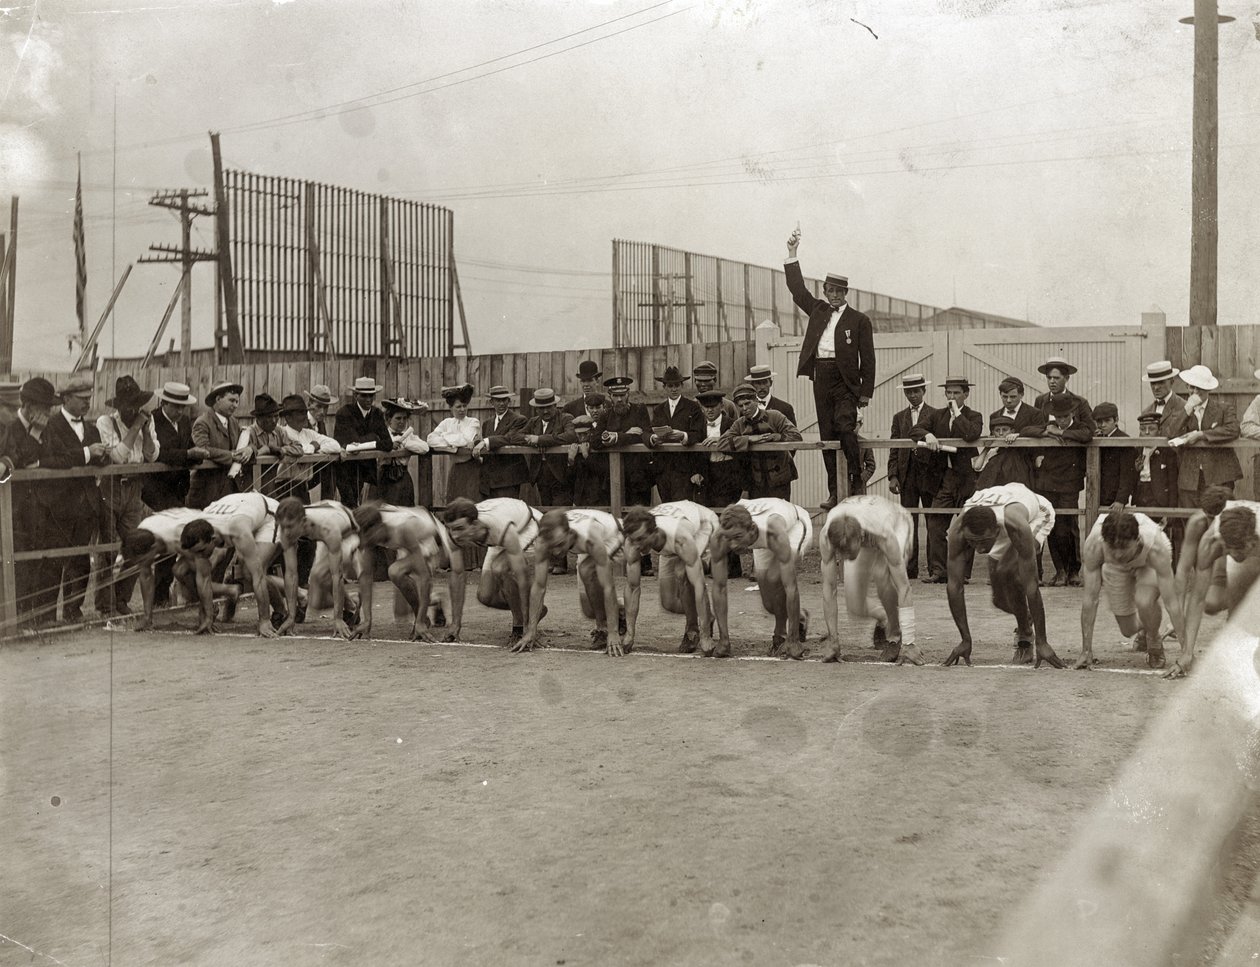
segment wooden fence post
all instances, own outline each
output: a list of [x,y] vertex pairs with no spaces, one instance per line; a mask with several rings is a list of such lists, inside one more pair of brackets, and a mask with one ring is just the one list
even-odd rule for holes
[[1086,464],[1085,513],[1084,526],[1081,531],[1080,538],[1083,546],[1084,539],[1091,531],[1099,515],[1100,509],[1100,457],[1101,449],[1096,446],[1086,447]]
[[17,629],[17,600],[14,557],[12,485],[0,483],[0,639],[15,634]]
[[609,460],[610,506],[614,516],[620,517],[623,509],[624,479],[624,473],[621,453],[614,450],[608,452]]

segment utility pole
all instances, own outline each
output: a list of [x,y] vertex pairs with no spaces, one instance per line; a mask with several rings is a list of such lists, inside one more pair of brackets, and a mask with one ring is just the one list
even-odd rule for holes
[[[149,201],[150,205],[177,211],[181,220],[181,246],[177,248],[169,245],[151,244],[150,249],[157,257],[144,256],[138,261],[149,263],[179,263],[182,269],[178,291],[181,309],[180,363],[184,366],[191,365],[192,332],[191,313],[191,271],[194,263],[200,261],[218,261],[218,253],[194,250],[191,246],[191,233],[192,219],[198,215],[214,216],[213,209],[191,203],[190,199],[206,197],[209,193],[205,190],[178,189],[156,193]],[[163,318],[154,341],[155,346],[160,341],[169,320],[169,311]]]
[[1218,114],[1219,24],[1233,21],[1234,17],[1218,16],[1216,0],[1194,0],[1195,16],[1180,19],[1181,23],[1194,25],[1193,115],[1192,126],[1192,221],[1189,316],[1191,326],[1215,326],[1217,322],[1218,205],[1217,184],[1219,127]]

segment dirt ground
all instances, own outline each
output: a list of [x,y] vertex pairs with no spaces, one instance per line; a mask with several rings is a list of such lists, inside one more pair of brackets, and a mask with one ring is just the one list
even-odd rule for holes
[[[99,630],[5,643],[0,652],[4,889],[0,897],[0,964],[190,964],[869,965],[998,963],[1002,919],[1030,889],[1177,685],[1145,672],[1141,656],[1125,653],[1106,605],[1099,611],[1099,672],[1010,668],[1011,622],[987,605],[983,583],[969,587],[977,668],[950,668],[674,657],[680,619],[660,614],[654,582],[646,582],[639,650],[621,661],[584,651],[588,628],[576,610],[575,578],[553,578],[548,600],[551,649],[520,657],[492,645],[507,632],[507,617],[469,602],[463,645],[247,638],[251,606],[243,606],[233,636],[191,637],[192,614],[168,613],[155,634]],[[938,663],[956,642],[942,587],[915,585],[920,645]],[[764,656],[771,623],[744,581],[731,597],[737,656]],[[1052,642],[1066,661],[1079,647],[1079,591],[1047,589]],[[869,659],[870,622],[846,624],[849,656]],[[403,638],[386,593],[378,593],[377,637]],[[818,575],[805,576],[804,601],[818,603]],[[313,614],[304,632],[325,635],[330,625]]]

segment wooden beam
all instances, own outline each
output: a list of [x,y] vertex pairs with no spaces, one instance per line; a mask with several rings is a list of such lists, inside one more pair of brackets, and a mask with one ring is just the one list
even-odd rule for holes
[[211,139],[216,205],[216,224],[218,228],[218,261],[224,304],[228,362],[232,364],[244,364],[244,353],[239,323],[237,292],[232,266],[231,247],[231,238],[228,221],[228,212],[218,132],[210,132]]

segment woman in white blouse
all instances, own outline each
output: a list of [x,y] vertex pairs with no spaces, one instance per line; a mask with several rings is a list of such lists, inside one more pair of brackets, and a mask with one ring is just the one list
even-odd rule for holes
[[[428,410],[428,406],[420,401],[414,402],[402,398],[382,401],[394,449],[406,451],[410,454],[422,455],[430,452],[427,443],[417,433],[409,421],[417,414]],[[399,506],[412,506],[414,502],[414,482],[409,468],[411,463],[410,456],[381,462],[378,473],[378,496],[384,503]]]
[[481,458],[473,455],[472,448],[482,439],[481,422],[467,412],[474,390],[471,384],[444,387],[440,390],[451,415],[442,421],[428,434],[427,442],[433,451],[454,454],[446,482],[445,499],[447,503],[459,496],[475,501],[481,500],[480,485]]

